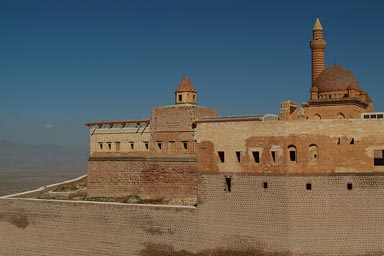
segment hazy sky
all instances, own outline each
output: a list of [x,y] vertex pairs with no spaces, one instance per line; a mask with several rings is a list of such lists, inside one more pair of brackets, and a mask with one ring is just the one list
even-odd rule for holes
[[186,73],[198,91],[198,105],[219,109],[221,115],[278,113],[281,101],[290,99],[299,103],[308,100],[311,76],[309,41],[312,36],[312,27],[318,13],[322,23],[327,44],[326,53],[326,67],[335,63],[347,68],[356,75],[362,89],[366,90],[374,101],[375,111],[384,111],[384,85],[380,78],[384,72],[384,1],[312,1],[210,1],[156,0],[152,1],[84,0],[0,0],[0,133],[0,138],[25,143],[88,146],[88,130],[83,123],[97,121],[149,118],[152,106],[170,105],[174,103],[174,91]]

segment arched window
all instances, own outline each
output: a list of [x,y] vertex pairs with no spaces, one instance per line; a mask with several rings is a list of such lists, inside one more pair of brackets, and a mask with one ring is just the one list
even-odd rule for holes
[[310,161],[313,162],[317,162],[319,158],[319,150],[317,145],[313,144],[312,143],[309,147],[309,153]]
[[295,146],[294,145],[290,145],[289,147],[288,145],[288,158],[290,162],[297,162],[297,151]]
[[340,119],[345,119],[345,115],[343,113],[339,112],[337,115],[337,118]]
[[321,116],[319,114],[315,114],[314,117],[314,119],[321,119]]

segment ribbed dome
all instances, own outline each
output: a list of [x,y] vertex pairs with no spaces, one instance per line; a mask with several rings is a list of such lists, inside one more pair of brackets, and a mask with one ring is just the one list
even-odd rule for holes
[[317,87],[319,93],[324,92],[340,91],[349,89],[360,90],[358,82],[354,75],[346,69],[338,65],[334,65],[321,72],[314,82],[313,86]]

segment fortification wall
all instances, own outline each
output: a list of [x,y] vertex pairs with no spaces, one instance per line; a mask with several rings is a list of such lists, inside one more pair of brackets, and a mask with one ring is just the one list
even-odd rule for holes
[[[242,174],[231,173],[231,192],[227,191],[226,174],[204,174],[199,177],[199,195],[197,208],[114,204],[82,202],[65,202],[19,199],[0,199],[0,255],[136,255],[143,256],[174,255],[178,256],[207,255],[282,255],[287,252],[293,255],[383,255],[384,248],[384,176],[253,176]],[[263,182],[267,182],[269,187],[263,188]],[[348,184],[352,184],[352,189],[348,189]],[[310,182],[311,190],[306,189]]]
[[143,198],[176,199],[174,198],[195,200],[197,192],[197,181],[196,158],[139,158],[124,158],[104,158],[99,157],[88,160],[88,197],[121,197],[131,195],[137,195]]

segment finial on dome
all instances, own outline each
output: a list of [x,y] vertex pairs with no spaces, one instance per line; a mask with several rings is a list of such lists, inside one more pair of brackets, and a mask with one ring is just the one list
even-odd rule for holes
[[318,17],[317,17],[314,25],[313,30],[323,30],[322,26]]

